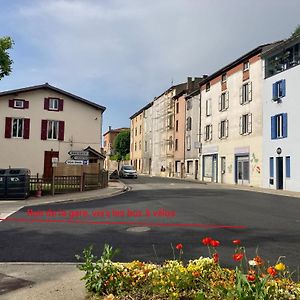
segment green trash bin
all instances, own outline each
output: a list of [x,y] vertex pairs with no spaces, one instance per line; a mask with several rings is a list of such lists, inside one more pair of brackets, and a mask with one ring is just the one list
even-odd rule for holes
[[29,196],[30,190],[30,175],[31,173],[29,169],[19,169],[13,168],[15,169],[7,169],[5,173],[6,177],[6,198],[9,199],[25,199]]

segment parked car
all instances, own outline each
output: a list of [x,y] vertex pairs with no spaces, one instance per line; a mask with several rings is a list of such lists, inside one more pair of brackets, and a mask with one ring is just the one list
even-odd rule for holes
[[133,166],[129,165],[123,165],[120,170],[119,173],[120,178],[137,178],[137,172]]

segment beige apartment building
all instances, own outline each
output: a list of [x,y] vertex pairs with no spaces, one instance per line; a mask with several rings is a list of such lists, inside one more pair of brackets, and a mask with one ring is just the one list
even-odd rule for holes
[[105,110],[105,107],[50,85],[47,83],[45,84],[13,90],[0,92],[0,143],[1,147],[0,160],[0,168],[26,168],[30,169],[32,174],[38,173],[47,177],[52,171],[52,157],[58,157],[60,163],[70,159],[69,150],[77,150],[90,149],[94,154],[103,160],[104,156],[101,154],[102,124],[102,115]]
[[262,91],[263,71],[261,53],[269,45],[264,45],[256,48],[216,72],[200,83],[201,95],[201,139],[202,143],[201,156],[201,176],[203,180],[231,184],[241,184],[257,186],[261,186],[262,182],[262,109]]
[[130,155],[131,165],[133,165],[137,171],[137,172],[142,173],[143,165],[143,144],[144,140],[143,136],[144,136],[143,130],[144,126],[143,127],[144,118],[143,116],[144,108],[143,108],[130,117],[131,122],[130,131]]

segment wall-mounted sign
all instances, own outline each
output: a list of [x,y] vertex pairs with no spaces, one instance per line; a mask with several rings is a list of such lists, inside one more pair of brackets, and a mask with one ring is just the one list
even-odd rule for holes
[[82,156],[86,157],[89,156],[89,152],[87,151],[74,151],[72,150],[67,153],[71,156]]
[[52,157],[52,167],[57,167],[58,161],[58,157]]

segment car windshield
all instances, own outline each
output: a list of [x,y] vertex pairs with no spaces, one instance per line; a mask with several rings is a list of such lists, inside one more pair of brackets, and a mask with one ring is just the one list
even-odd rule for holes
[[123,169],[126,170],[134,170],[133,166],[123,166]]

